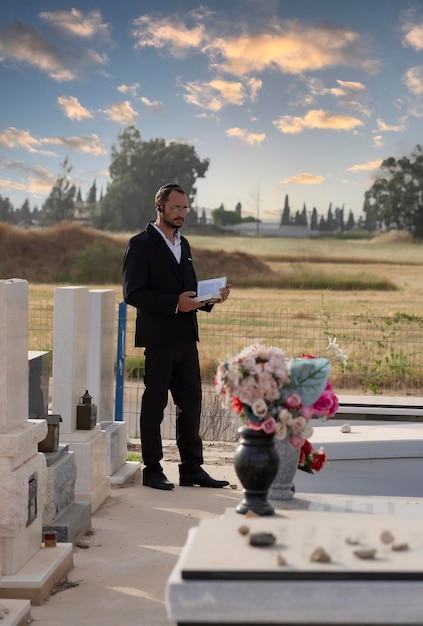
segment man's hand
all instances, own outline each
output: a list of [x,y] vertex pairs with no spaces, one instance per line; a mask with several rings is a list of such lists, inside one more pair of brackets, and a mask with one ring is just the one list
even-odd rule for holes
[[192,300],[192,297],[196,295],[196,292],[192,291],[186,291],[179,295],[178,307],[178,311],[183,312],[188,312],[196,309],[202,306],[202,303],[196,302]]
[[232,286],[232,285],[228,283],[226,286],[226,287],[220,289],[221,299],[217,304],[224,302],[228,298],[230,294],[230,290]]

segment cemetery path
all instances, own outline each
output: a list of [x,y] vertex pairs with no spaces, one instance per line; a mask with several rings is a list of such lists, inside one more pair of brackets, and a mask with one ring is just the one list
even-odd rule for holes
[[74,568],[69,574],[66,583],[50,596],[43,606],[31,606],[31,620],[44,626],[74,626],[78,624],[101,626],[169,626],[175,624],[166,618],[165,589],[168,578],[186,541],[188,530],[202,519],[221,516],[227,508],[236,506],[242,496],[242,490],[233,468],[233,457],[237,443],[204,442],[205,469],[216,478],[228,480],[233,488],[213,489],[178,487],[178,457],[175,442],[164,442],[164,468],[166,475],[177,485],[173,491],[161,491],[141,486],[140,479],[121,487],[113,487],[110,496],[92,517],[92,533],[83,537],[74,548]]

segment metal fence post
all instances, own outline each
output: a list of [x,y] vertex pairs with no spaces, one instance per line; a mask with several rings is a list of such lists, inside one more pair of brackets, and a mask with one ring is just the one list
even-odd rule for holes
[[122,301],[119,303],[117,349],[116,374],[115,407],[115,421],[123,421],[123,403],[124,389],[125,367],[126,337],[127,307],[126,302]]

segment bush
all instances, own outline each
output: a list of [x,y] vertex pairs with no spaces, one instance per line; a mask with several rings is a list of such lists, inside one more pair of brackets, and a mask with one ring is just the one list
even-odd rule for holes
[[78,282],[90,284],[117,284],[121,282],[122,270],[122,251],[116,247],[108,245],[104,242],[100,241],[96,241],[75,255],[70,271],[70,280],[73,282]]

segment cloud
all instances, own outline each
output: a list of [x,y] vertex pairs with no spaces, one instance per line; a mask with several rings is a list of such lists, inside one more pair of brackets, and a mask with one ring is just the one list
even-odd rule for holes
[[95,156],[100,156],[107,153],[107,152],[96,133],[89,136],[61,137],[56,137],[43,139],[43,143],[50,144],[62,145],[72,150],[92,154]]
[[128,94],[136,98],[140,85],[139,83],[134,83],[130,85],[125,85],[123,84],[117,87],[118,91],[124,94]]
[[419,15],[416,7],[411,7],[403,13],[402,20],[402,30],[404,34],[402,42],[404,46],[408,46],[413,48],[417,51],[423,50],[423,20]]
[[331,95],[337,98],[356,96],[364,92],[366,88],[364,84],[359,82],[336,80],[338,87],[326,87],[321,79],[313,78],[307,81],[311,94],[320,96]]
[[42,145],[43,141],[32,136],[26,131],[20,130],[13,127],[10,127],[0,134],[0,146],[7,148],[22,148],[31,153],[35,153],[47,156],[56,156],[54,153],[37,148]]
[[96,36],[109,37],[109,25],[103,22],[100,10],[94,10],[85,14],[77,9],[72,9],[69,11],[61,11],[41,12],[39,16],[41,19],[52,24],[66,33],[71,35],[86,39],[90,39]]
[[376,120],[377,124],[378,131],[381,132],[385,132],[389,131],[394,132],[401,132],[405,130],[405,126],[401,124],[399,125],[390,125],[386,123],[381,119],[380,118]]
[[418,66],[411,68],[405,73],[403,78],[404,82],[407,87],[413,94],[418,95],[423,94],[423,66]]
[[120,103],[116,103],[107,109],[103,111],[107,118],[113,121],[123,125],[129,125],[135,123],[138,116],[138,113],[133,109],[131,105],[128,101],[125,101]]
[[304,117],[294,116],[283,116],[272,122],[281,133],[288,134],[297,134],[309,129],[344,130],[352,130],[358,127],[363,126],[363,122],[357,118],[347,115],[339,114],[319,109],[309,111]]
[[266,137],[265,133],[254,133],[250,132],[245,129],[235,127],[229,129],[225,131],[228,137],[237,137],[241,139],[241,141],[249,145],[260,144]]
[[0,189],[8,189],[20,191],[24,191],[27,189],[26,188],[25,184],[12,181],[8,179],[0,179]]
[[234,82],[217,78],[207,82],[196,81],[186,83],[183,87],[187,93],[184,96],[185,101],[196,106],[215,112],[220,111],[222,107],[229,104],[239,106],[243,105],[247,100],[255,100],[259,89],[261,88],[261,81],[254,79],[247,80],[246,85],[238,81]]
[[75,46],[72,41],[63,42],[63,38],[55,40],[54,36],[43,36],[36,28],[26,25],[16,19],[12,24],[3,25],[0,31],[0,60],[17,64],[24,63],[45,73],[51,78],[59,82],[64,82],[77,79],[79,75],[79,68],[86,65],[105,65],[108,60],[107,55],[92,49],[85,50],[79,46]]
[[57,99],[60,106],[64,113],[69,119],[73,119],[79,121],[86,119],[92,118],[93,114],[87,109],[80,104],[76,97],[68,96],[59,96]]
[[349,168],[347,168],[347,171],[354,172],[363,171],[367,171],[377,169],[381,166],[383,160],[379,159],[377,159],[362,164],[358,164],[353,166]]
[[163,102],[159,101],[151,101],[147,98],[145,97],[141,97],[140,100],[146,107],[157,113],[162,111],[164,107]]
[[196,50],[208,56],[211,67],[218,73],[228,73],[238,77],[267,69],[278,70],[284,73],[297,75],[340,65],[361,68],[371,74],[377,73],[380,62],[367,54],[365,43],[358,33],[340,26],[311,26],[296,20],[277,21],[274,17],[266,23],[255,24],[256,32],[248,32],[245,24],[238,23],[239,33],[232,34],[237,29],[237,24],[230,24],[230,36],[222,35],[222,27],[211,13],[202,8],[200,10],[187,13],[183,21],[175,15],[167,15],[163,17],[141,16],[133,21],[132,34],[136,41],[135,48],[151,47],[164,50],[175,57],[183,57]]
[[384,146],[385,142],[383,136],[379,135],[375,135],[373,138],[373,140],[375,147],[379,148]]
[[42,146],[41,141],[32,136],[26,131],[19,130],[13,127],[10,127],[0,134],[0,146],[8,148],[12,148],[21,147],[25,149],[29,152],[38,152],[35,146]]
[[18,174],[28,176],[28,180],[25,182],[17,182],[6,179],[0,180],[0,188],[10,189],[27,192],[35,195],[49,193],[57,180],[57,176],[53,174],[46,168],[42,166],[31,166],[19,161],[5,161],[0,164],[3,167],[10,170],[16,170]]
[[181,58],[194,48],[200,48],[206,36],[206,32],[204,24],[198,23],[190,28],[186,23],[192,17],[197,17],[190,11],[184,21],[172,16],[154,18],[147,15],[141,16],[133,21],[132,36],[136,39],[135,48],[152,47],[159,49],[167,49],[173,56]]
[[301,173],[294,176],[281,180],[279,184],[298,184],[313,185],[320,184],[325,181],[325,178],[321,176],[308,173]]
[[376,60],[366,56],[364,43],[358,34],[352,30],[337,26],[309,26],[293,20],[273,24],[264,32],[253,34],[244,33],[228,37],[213,37],[203,49],[210,55],[213,66],[220,71],[226,72],[239,76],[266,69],[277,69],[283,73],[297,75],[307,72],[320,70],[330,67],[342,65],[352,67],[360,67],[373,74],[378,70],[379,64]]
[[11,26],[2,28],[0,32],[0,57],[14,61],[25,63],[46,73],[52,78],[60,82],[72,80],[76,78],[77,72],[69,67],[65,53],[56,48],[46,39],[41,36],[34,28],[24,25],[16,20]]

